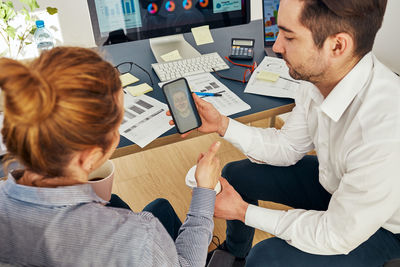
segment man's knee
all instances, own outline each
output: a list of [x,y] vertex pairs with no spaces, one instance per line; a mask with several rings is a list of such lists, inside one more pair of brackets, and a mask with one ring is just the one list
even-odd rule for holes
[[242,179],[239,178],[243,178],[243,173],[241,172],[245,171],[246,167],[246,161],[249,161],[247,160],[240,160],[242,161],[237,161],[231,162],[225,165],[222,171],[222,177],[224,177],[235,189],[236,182]]
[[248,256],[246,258],[246,266],[250,267],[257,266],[264,266],[275,267],[287,266],[287,261],[283,260],[289,256],[285,251],[285,247],[291,246],[284,241],[278,238],[270,238],[260,242],[251,249]]
[[161,207],[167,208],[172,207],[168,200],[164,198],[158,198],[153,201],[154,205]]

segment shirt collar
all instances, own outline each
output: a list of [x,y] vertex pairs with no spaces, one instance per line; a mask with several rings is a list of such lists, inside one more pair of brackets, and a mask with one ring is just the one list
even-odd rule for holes
[[7,180],[2,188],[7,195],[11,198],[26,202],[48,206],[68,206],[93,202],[107,203],[95,194],[92,188],[89,184],[82,184],[70,186],[62,186],[54,188],[38,187],[28,186],[17,184],[12,174],[10,173]]
[[370,52],[363,57],[356,65],[335,87],[329,94],[320,106],[322,111],[334,121],[337,122],[350,104],[356,96],[365,86],[368,81],[369,81],[374,64],[373,57],[372,53]]

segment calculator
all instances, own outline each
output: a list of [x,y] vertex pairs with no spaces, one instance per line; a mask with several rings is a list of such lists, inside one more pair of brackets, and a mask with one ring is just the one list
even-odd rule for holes
[[230,59],[252,60],[254,56],[254,45],[255,41],[256,40],[252,39],[232,38],[231,45],[231,52],[229,56]]

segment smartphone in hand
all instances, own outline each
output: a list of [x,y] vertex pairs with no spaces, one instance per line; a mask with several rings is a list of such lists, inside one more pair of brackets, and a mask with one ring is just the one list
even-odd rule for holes
[[182,134],[196,128],[200,127],[202,123],[193,99],[191,91],[185,78],[181,78],[168,83],[167,83],[162,86],[162,90],[165,96],[170,111],[178,132]]

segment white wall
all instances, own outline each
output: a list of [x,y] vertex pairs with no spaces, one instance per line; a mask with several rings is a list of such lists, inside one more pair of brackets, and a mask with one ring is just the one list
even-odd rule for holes
[[400,29],[399,31],[400,23],[400,0],[388,0],[388,3],[383,23],[382,28],[378,31],[373,51],[380,60],[389,67],[400,75]]
[[58,8],[58,13],[62,36],[64,41],[64,45],[91,47],[96,46],[93,35],[89,12],[88,6],[86,0],[37,0],[41,8],[48,6],[50,6]]

